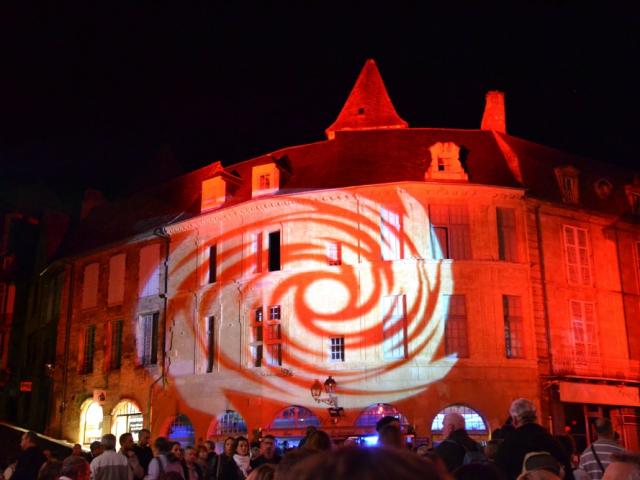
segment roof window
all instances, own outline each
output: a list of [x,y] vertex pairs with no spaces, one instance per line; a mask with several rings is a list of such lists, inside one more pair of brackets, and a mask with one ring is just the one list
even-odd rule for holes
[[425,175],[425,180],[468,180],[468,176],[460,160],[460,147],[452,142],[439,142],[429,147],[431,161]]
[[555,170],[556,179],[560,189],[563,203],[575,205],[579,203],[579,185],[578,178],[580,172],[575,167],[568,165],[569,166],[557,167]]

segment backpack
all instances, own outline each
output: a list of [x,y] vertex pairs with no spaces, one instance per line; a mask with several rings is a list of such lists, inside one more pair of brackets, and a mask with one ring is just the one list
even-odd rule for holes
[[463,465],[472,464],[485,464],[490,463],[488,459],[481,450],[468,450],[465,446],[454,440],[446,439],[442,442],[447,442],[455,444],[464,449],[465,453],[463,459]]

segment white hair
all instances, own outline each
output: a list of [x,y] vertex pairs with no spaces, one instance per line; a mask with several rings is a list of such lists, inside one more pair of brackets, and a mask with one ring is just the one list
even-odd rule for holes
[[509,411],[511,416],[521,421],[525,420],[534,421],[537,417],[537,410],[535,404],[531,401],[525,398],[518,398],[512,402]]

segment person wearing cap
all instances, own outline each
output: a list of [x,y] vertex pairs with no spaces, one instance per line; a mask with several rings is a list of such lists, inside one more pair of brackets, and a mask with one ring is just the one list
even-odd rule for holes
[[[523,461],[521,478],[525,474],[532,472],[537,472],[542,471],[551,473],[554,476],[544,475],[539,475],[543,478],[564,478],[564,470],[560,463],[548,452],[540,451],[542,452],[530,452],[526,454]],[[530,478],[535,477],[535,475],[531,475],[524,478]]]
[[565,471],[565,479],[574,480],[569,457],[561,444],[543,427],[537,423],[537,410],[533,402],[524,398],[520,398],[513,401],[510,407],[510,413],[515,429],[509,433],[499,448],[495,460],[497,465],[502,469],[509,479],[516,479],[522,472],[524,459],[527,453],[534,452],[547,452],[563,466]]

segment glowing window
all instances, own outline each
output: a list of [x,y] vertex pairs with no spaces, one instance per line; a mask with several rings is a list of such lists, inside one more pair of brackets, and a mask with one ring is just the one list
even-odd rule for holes
[[565,259],[568,283],[572,285],[591,285],[592,281],[589,240],[587,230],[582,228],[568,225],[563,225],[563,235],[565,251]]
[[524,358],[523,331],[522,304],[521,296],[503,295],[503,305],[504,327],[505,342],[506,358]]
[[382,311],[383,319],[382,323],[383,329],[383,355],[385,359],[394,359],[405,358],[407,353],[406,342],[406,328],[405,299],[405,295],[393,295],[382,297]]
[[112,420],[111,433],[119,438],[121,434],[129,432],[133,435],[135,441],[137,441],[138,432],[143,428],[143,415],[137,406],[130,401],[125,400],[117,404],[112,413]]
[[180,414],[174,420],[171,424],[167,436],[170,440],[180,442],[181,446],[194,445],[195,435],[193,426],[189,419],[186,415]]
[[434,418],[432,422],[431,429],[432,433],[442,433],[443,425],[443,421],[446,414],[453,413],[457,413],[463,416],[465,420],[465,428],[469,433],[483,434],[488,433],[488,428],[486,423],[480,414],[471,408],[463,405],[452,405],[441,410]]
[[391,416],[397,418],[402,426],[408,426],[409,424],[407,419],[397,408],[389,404],[379,403],[370,406],[361,413],[356,420],[355,425],[359,427],[374,427],[379,420],[386,416]]
[[81,409],[80,428],[80,435],[79,442],[88,447],[91,442],[100,440],[102,436],[103,409],[99,404],[90,399],[86,401]]
[[266,342],[267,363],[272,366],[278,366],[282,365],[282,342],[281,321],[281,306],[279,305],[269,306],[269,318],[266,324]]
[[329,358],[331,361],[344,362],[345,358],[345,350],[344,337],[334,337],[330,339],[330,345]]
[[271,424],[271,429],[304,429],[309,426],[320,427],[320,422],[316,415],[310,410],[304,407],[298,406],[291,406],[284,409],[276,416]]
[[574,356],[576,365],[585,366],[599,361],[599,342],[595,316],[595,305],[590,302],[586,302],[575,300],[570,300],[570,312],[574,341]]
[[336,241],[329,241],[326,245],[326,253],[327,261],[328,265],[336,266],[337,265],[341,265],[341,261],[342,253],[341,244]]
[[216,435],[230,435],[234,436],[247,434],[247,427],[244,419],[239,413],[232,410],[227,410],[217,418],[216,429],[215,431]]
[[448,299],[448,314],[446,319],[445,340],[445,353],[448,355],[455,354],[460,358],[469,358],[467,327],[467,320],[465,295],[450,295],[444,297]]

